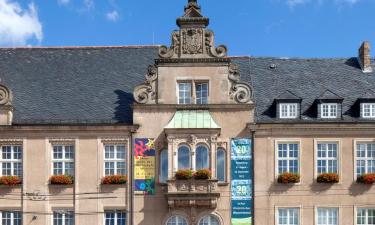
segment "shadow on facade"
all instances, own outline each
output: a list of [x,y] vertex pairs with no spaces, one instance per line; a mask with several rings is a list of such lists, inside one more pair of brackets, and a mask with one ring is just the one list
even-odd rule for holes
[[115,90],[114,92],[117,96],[117,101],[114,103],[118,106],[115,107],[115,111],[113,119],[119,122],[119,123],[123,123],[132,124],[133,122],[131,105],[132,105],[134,101],[133,94],[131,93],[125,92],[121,90]]

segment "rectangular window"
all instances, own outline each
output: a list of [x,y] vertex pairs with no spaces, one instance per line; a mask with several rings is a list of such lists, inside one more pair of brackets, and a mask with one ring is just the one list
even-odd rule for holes
[[299,208],[279,208],[278,211],[278,217],[277,219],[278,223],[276,224],[281,225],[298,225],[300,224],[299,219],[300,221],[300,215],[299,217],[300,211],[299,213]]
[[299,173],[299,144],[295,143],[279,143],[278,146],[278,150],[277,154],[278,158],[278,173],[281,174],[286,172],[293,173]]
[[208,87],[209,89],[208,83],[197,83],[196,86],[196,104],[208,104]]
[[1,176],[15,176],[22,177],[22,146],[14,145],[9,145],[5,146],[2,146],[1,149],[0,161],[1,171]]
[[357,225],[375,225],[375,210],[374,208],[368,209],[370,208],[360,208],[358,209],[357,210],[357,214],[356,218],[357,222]]
[[362,117],[365,118],[375,118],[375,103],[362,103]]
[[123,211],[105,211],[105,225],[126,225],[126,213]]
[[192,83],[190,82],[186,82],[182,83],[178,83],[179,92],[179,96],[178,103],[181,104],[191,104],[192,102]]
[[22,225],[22,213],[17,211],[3,211],[1,212],[0,213],[0,224],[5,225]]
[[125,145],[119,144],[121,145],[105,145],[104,160],[104,168],[105,176],[114,175],[125,175],[126,173],[126,160]]
[[297,118],[298,112],[297,114],[298,104],[280,104],[280,118],[288,118],[292,119]]
[[54,145],[53,148],[53,155],[52,159],[53,167],[53,175],[67,175],[74,176],[74,146],[70,145]]
[[323,173],[338,173],[338,144],[336,143],[318,143],[317,146],[317,169],[318,175],[322,174]]
[[61,211],[54,211],[53,214],[53,225],[74,225],[74,213],[70,211],[65,211],[67,212]]
[[374,141],[369,143],[358,143],[356,147],[356,170],[357,176],[358,176],[369,173],[375,173],[375,145]]
[[321,104],[321,117],[324,118],[337,118],[338,110],[338,104],[331,104],[323,103],[325,104]]
[[318,208],[317,211],[317,221],[316,225],[338,225],[338,216],[339,212],[338,208]]

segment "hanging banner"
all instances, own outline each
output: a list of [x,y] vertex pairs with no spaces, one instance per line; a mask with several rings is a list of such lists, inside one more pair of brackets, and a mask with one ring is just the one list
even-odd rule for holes
[[231,139],[231,179],[232,177],[231,186],[231,221],[232,225],[252,225],[253,209],[253,193],[252,189],[253,185],[253,165],[252,148],[252,144],[250,139]]
[[135,139],[134,144],[134,176],[135,190],[134,190],[136,194],[153,195],[155,194],[155,160],[156,152],[154,148],[154,139],[143,138],[141,139]]

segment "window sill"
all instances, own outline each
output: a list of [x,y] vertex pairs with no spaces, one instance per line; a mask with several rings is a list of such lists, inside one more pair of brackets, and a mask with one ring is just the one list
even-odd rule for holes
[[0,189],[8,189],[21,188],[22,186],[22,184],[12,185],[8,185],[0,184]]
[[227,182],[218,182],[218,184],[216,185],[221,186],[229,186],[229,183]]

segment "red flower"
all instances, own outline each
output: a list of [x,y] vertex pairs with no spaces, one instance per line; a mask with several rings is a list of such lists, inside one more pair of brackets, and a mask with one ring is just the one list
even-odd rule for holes
[[299,183],[300,181],[300,175],[298,174],[292,173],[288,173],[287,172],[280,174],[278,177],[278,183],[286,184],[295,183]]
[[339,175],[335,173],[322,173],[324,174],[320,174],[317,178],[317,182],[320,183],[338,183],[339,181]]
[[200,180],[206,180],[211,179],[212,174],[210,170],[208,169],[201,169],[203,170],[199,170],[195,172],[193,176],[195,178],[193,179]]
[[54,175],[52,176],[51,176],[50,180],[50,184],[57,185],[72,185],[74,181],[73,177],[69,175]]
[[127,182],[127,177],[123,175],[113,175],[109,176],[106,176],[102,178],[101,184],[106,185],[122,184],[126,184]]
[[375,182],[375,173],[370,173],[372,174],[364,174],[358,177],[357,180],[358,183],[369,184],[374,184]]
[[17,176],[2,176],[4,177],[0,177],[0,185],[2,185],[13,186],[22,184],[22,180]]

